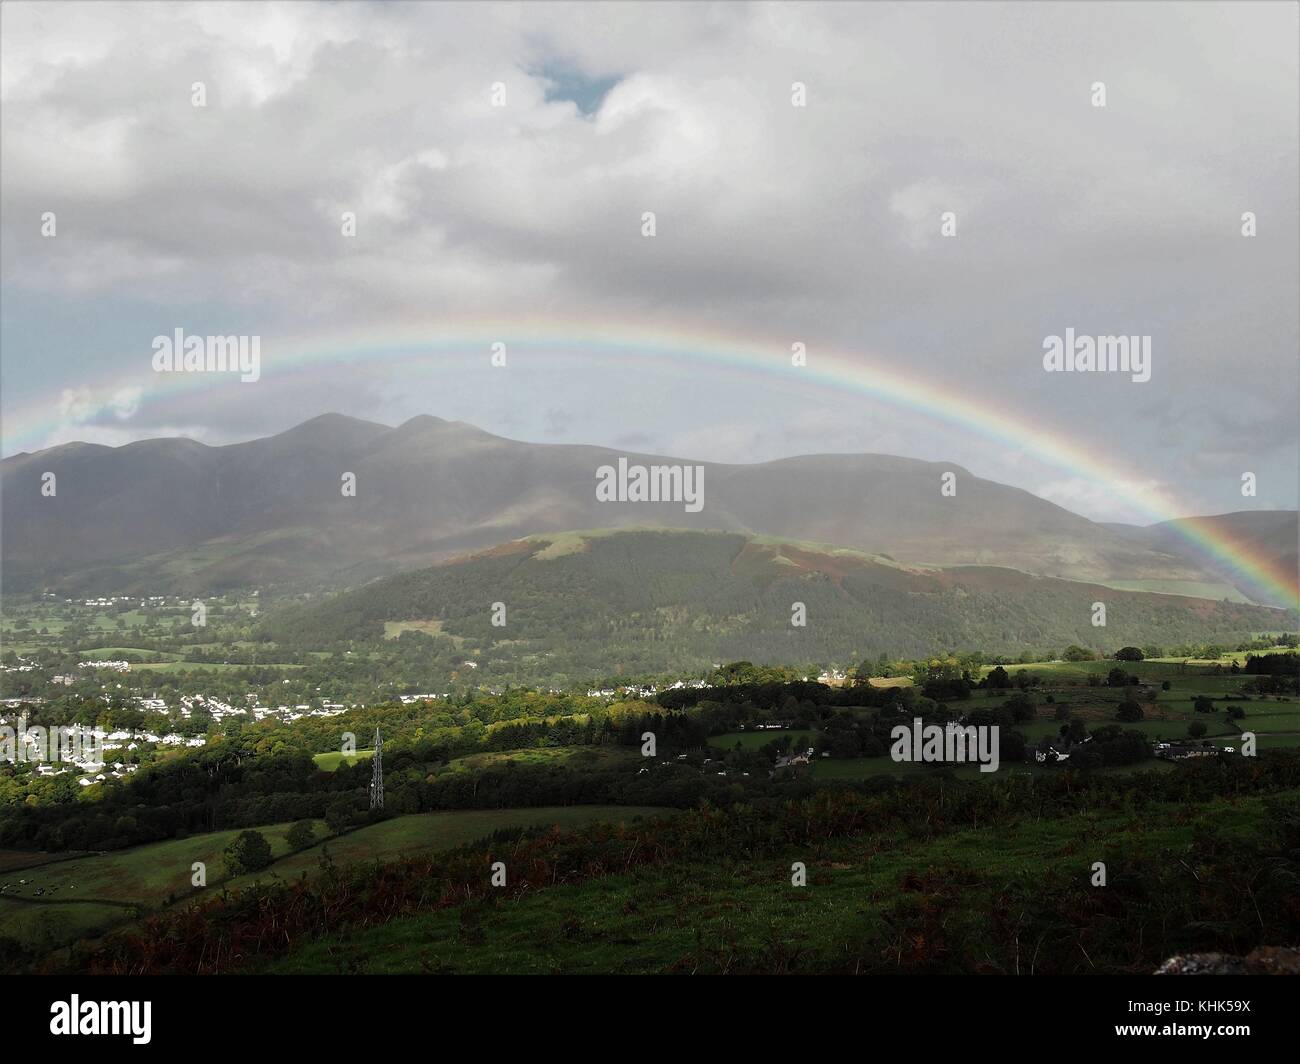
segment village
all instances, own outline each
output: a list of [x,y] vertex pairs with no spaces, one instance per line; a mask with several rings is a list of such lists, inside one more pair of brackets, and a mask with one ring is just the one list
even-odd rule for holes
[[[201,748],[209,743],[206,735],[186,735],[176,731],[155,732],[144,728],[107,730],[100,727],[61,726],[48,732],[76,733],[77,743],[64,744],[47,735],[47,729],[38,726],[28,727],[25,715],[0,713],[0,749],[7,751],[4,760],[33,763],[35,773],[43,778],[73,774],[82,788],[111,779],[122,780],[139,769],[141,760],[159,749]],[[335,703],[325,703],[320,706],[295,705],[237,707],[213,697],[198,694],[181,696],[175,708],[181,719],[188,720],[200,709],[216,724],[233,719],[254,722],[270,719],[287,723],[307,717],[332,717],[346,712],[349,707]],[[137,696],[130,701],[141,710],[163,716],[172,710],[162,698]],[[0,705],[11,710],[42,700],[34,699],[6,699]],[[128,760],[113,760],[110,755],[115,754]]]

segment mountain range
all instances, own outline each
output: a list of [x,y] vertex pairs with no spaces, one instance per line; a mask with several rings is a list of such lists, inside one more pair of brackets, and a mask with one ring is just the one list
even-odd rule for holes
[[[499,437],[467,424],[422,415],[395,427],[328,413],[275,436],[213,447],[185,438],[150,439],[117,447],[72,443],[6,458],[0,466],[4,582],[10,590],[52,589],[77,593],[199,593],[250,585],[347,586],[525,537],[576,529],[663,528],[718,531],[834,545],[919,567],[990,566],[1072,581],[1241,601],[1257,591],[1232,586],[1229,575],[1190,553],[1172,525],[1141,527],[1096,523],[1021,489],[980,478],[956,464],[873,454],[820,454],[752,464],[725,464],[631,453],[584,445],[527,443]],[[678,502],[601,502],[596,497],[596,470],[622,458],[631,464],[700,465],[704,470],[704,506],[694,514]],[[1222,515],[1239,538],[1294,563],[1298,525],[1294,511],[1261,511]],[[944,473],[955,474],[955,495],[939,491]],[[53,496],[41,492],[45,473],[55,474]],[[355,496],[343,492],[345,473],[355,476]]]

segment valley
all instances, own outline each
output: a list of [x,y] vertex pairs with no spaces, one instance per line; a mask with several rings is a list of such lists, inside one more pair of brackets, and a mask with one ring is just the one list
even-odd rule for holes
[[[612,496],[517,508],[535,486],[591,473],[600,452],[528,447],[435,418],[385,427],[325,417],[244,450],[270,449],[293,475],[261,484],[222,469],[224,447],[69,448],[6,460],[5,492],[37,466],[62,464],[58,482],[105,483],[111,518],[90,550],[61,522],[55,535],[34,511],[6,512],[6,589],[0,616],[0,739],[73,729],[93,741],[68,761],[36,744],[0,767],[0,962],[8,971],[129,973],[630,972],[1125,972],[1152,969],[1169,952],[1203,947],[1237,951],[1294,937],[1294,920],[1259,878],[1289,867],[1289,816],[1300,796],[1300,614],[1185,552],[1182,533],[1092,523],[1003,487],[966,479],[958,524],[936,510],[938,465],[874,456],[822,456],[752,467],[719,467],[645,492],[687,503],[666,509]],[[144,454],[161,486],[180,458],[199,534],[124,524],[119,485]],[[507,484],[520,525],[499,520],[491,489],[459,484],[445,453],[459,454],[488,482],[522,463],[529,481]],[[1234,536],[1257,534],[1260,554],[1283,560],[1292,515],[1229,515]],[[395,462],[406,448],[437,487],[396,490],[364,462]],[[358,512],[302,494],[352,466]],[[821,475],[861,479],[870,512],[827,502]],[[1173,870],[1191,858],[1217,886],[1195,896]],[[1272,909],[1261,923],[1231,902],[1244,883]],[[1100,865],[1118,876],[1106,902],[1088,894]],[[207,508],[232,487],[258,505]],[[1022,915],[992,924],[975,914],[1012,907]],[[935,920],[963,898],[959,919]]]

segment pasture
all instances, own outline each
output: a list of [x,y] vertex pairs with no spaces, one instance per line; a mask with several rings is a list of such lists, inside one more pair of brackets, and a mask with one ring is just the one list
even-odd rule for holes
[[[1020,818],[931,837],[865,829],[859,834],[830,840],[810,854],[808,846],[754,858],[741,854],[721,860],[682,861],[540,890],[510,900],[441,909],[299,943],[288,955],[259,965],[269,973],[437,973],[590,974],[856,971],[863,957],[881,970],[905,970],[906,952],[917,945],[899,926],[923,907],[940,880],[961,885],[934,902],[944,938],[965,944],[949,958],[954,971],[976,964],[984,971],[1033,972],[1037,954],[1032,948],[1014,957],[994,946],[995,915],[1008,897],[1032,896],[1046,882],[1086,882],[1093,862],[1100,859],[1122,868],[1136,855],[1166,854],[1171,866],[1185,856],[1196,837],[1226,818],[1248,821],[1266,815],[1264,799],[1209,802],[1190,818],[1184,805],[1162,804],[1135,810],[1105,810],[1055,818]],[[807,862],[808,887],[791,886],[793,861]],[[1055,916],[1041,928],[1060,926]],[[1079,964],[1094,963],[1074,952]]]
[[357,761],[371,759],[374,755],[374,749],[360,749],[351,754],[345,754],[340,751],[330,751],[313,755],[313,759],[319,769],[329,772],[334,772],[344,760],[350,765],[354,765]]
[[730,732],[710,737],[708,741],[708,746],[727,751],[734,750],[737,745],[747,752],[757,751],[770,743],[777,741],[787,736],[791,738],[791,749],[798,750],[805,749],[815,741],[817,732],[811,729],[772,729],[766,730],[748,729],[744,731]]
[[[8,869],[0,875],[0,915],[4,920],[0,938],[11,937],[29,949],[53,949],[173,904],[186,902],[209,892],[241,888],[257,881],[294,880],[317,871],[324,856],[338,865],[358,861],[389,860],[410,852],[437,852],[458,847],[504,829],[551,826],[570,827],[605,820],[617,822],[673,813],[670,809],[633,806],[572,806],[495,810],[452,811],[399,816],[329,838],[324,821],[313,821],[318,843],[293,853],[285,840],[290,823],[257,827],[271,845],[273,864],[257,873],[227,878],[222,853],[241,831],[228,830],[62,861],[50,861],[50,854],[29,854],[33,867],[18,868],[19,853],[5,850]],[[207,888],[191,886],[194,861],[206,864]]]

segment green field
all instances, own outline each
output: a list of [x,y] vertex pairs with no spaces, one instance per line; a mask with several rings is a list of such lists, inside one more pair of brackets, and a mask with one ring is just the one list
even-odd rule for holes
[[[895,762],[888,756],[874,758],[818,759],[813,763],[812,778],[818,781],[845,780],[859,780],[890,776],[900,777],[934,775],[951,775],[958,779],[1002,779],[1008,776],[1025,776],[1048,775],[1065,771],[1062,767],[1016,762],[1002,762],[996,772],[981,773],[977,764],[936,765],[914,762]],[[1171,762],[1153,759],[1135,765],[1099,767],[1088,771],[1100,774],[1118,774],[1145,771],[1166,771],[1177,767]]]
[[1262,750],[1264,749],[1300,746],[1300,733],[1292,733],[1286,734],[1260,734],[1257,738],[1257,747]]
[[360,861],[388,860],[416,851],[441,851],[470,843],[503,829],[555,825],[571,827],[599,821],[631,821],[637,818],[671,814],[672,810],[649,807],[619,806],[570,806],[504,810],[470,810],[417,814],[399,817],[353,831],[281,860],[267,870],[230,881],[229,888],[236,889],[273,877],[289,880],[317,870],[324,850],[337,865]]
[[[1146,716],[1143,721],[1122,726],[1141,730],[1155,740],[1187,738],[1187,725],[1196,719],[1206,725],[1208,738],[1236,739],[1246,729],[1262,737],[1272,735],[1278,740],[1300,731],[1300,701],[1293,696],[1242,695],[1237,693],[1250,678],[1243,673],[1233,674],[1228,669],[1234,659],[1244,663],[1244,652],[1213,662],[1188,663],[1164,658],[1140,662],[1099,661],[1074,663],[1052,662],[1006,667],[1012,678],[1022,671],[1043,681],[1029,692],[1038,704],[1038,719],[1019,728],[1031,740],[1056,734],[1061,724],[1053,719],[1058,705],[1065,705],[1091,728],[1114,721],[1119,701],[1132,697],[1142,703]],[[1089,675],[1103,679],[1116,666],[1137,677],[1152,690],[1146,695],[1130,687],[1086,686]],[[1011,692],[976,691],[970,700],[951,704],[964,711],[1003,703]],[[1194,711],[1194,698],[1202,695],[1215,699],[1216,712],[1205,714]],[[1238,706],[1246,715],[1239,721],[1229,721],[1222,709],[1228,705]],[[1056,700],[1054,705],[1044,701],[1049,694]],[[1171,684],[1168,691],[1160,690],[1163,682]],[[1223,671],[1211,671],[1218,664]]]
[[[1195,838],[1227,817],[1247,825],[1267,815],[1264,799],[1209,802],[1189,818],[1183,806],[1162,805],[1131,812],[1097,812],[1056,819],[1033,818],[926,839],[907,833],[866,833],[769,857],[638,867],[635,872],[549,888],[509,899],[440,910],[313,940],[261,968],[272,973],[465,973],[596,974],[899,970],[911,943],[899,929],[903,913],[916,914],[927,882],[951,892],[931,903],[940,906],[943,935],[966,942],[964,953],[952,957],[953,970],[1034,971],[1032,944],[1019,957],[995,956],[993,947],[984,948],[990,917],[1011,896],[1029,901],[1048,875],[1086,885],[1093,861],[1103,860],[1120,876],[1130,855],[1164,854],[1173,868]],[[1047,913],[1024,931],[1027,944],[1053,931],[1060,919]],[[797,861],[807,864],[807,886],[792,886],[791,867]]]
[[[148,670],[169,673],[204,670],[225,671],[251,668],[248,664],[232,663],[214,663],[177,660],[174,661],[132,664],[133,670]],[[286,670],[300,670],[307,667],[303,665],[269,662],[259,662],[256,668],[272,668]]]
[[0,882],[2,882],[6,873],[13,869],[22,868],[29,868],[36,865],[73,859],[89,855],[78,851],[70,851],[54,853],[34,853],[29,851],[15,850],[0,850]]
[[78,651],[82,660],[126,660],[134,663],[172,661],[179,660],[179,654],[172,652],[158,651],[134,647],[99,647],[91,649]]
[[[1021,671],[1042,676],[1049,683],[1055,678],[1072,682],[1085,682],[1089,675],[1096,675],[1103,679],[1112,668],[1118,667],[1129,673],[1137,675],[1145,682],[1158,682],[1168,679],[1177,685],[1179,681],[1192,684],[1207,680],[1237,682],[1245,678],[1244,674],[1231,675],[1230,668],[1234,661],[1242,667],[1248,654],[1286,653],[1288,648],[1277,648],[1271,651],[1238,652],[1226,654],[1214,659],[1155,658],[1137,662],[1118,661],[1111,659],[1077,662],[1054,661],[1006,665],[1002,667],[1013,677]],[[986,676],[995,666],[984,666],[979,670],[981,676]],[[1217,676],[1210,671],[1217,664],[1224,671]]]
[[[90,900],[137,904],[152,908],[166,903],[170,895],[178,897],[191,893],[192,864],[197,861],[205,863],[210,884],[222,877],[222,851],[240,833],[235,829],[47,864],[23,870],[10,870],[0,875],[0,884],[8,884],[3,896],[40,901]],[[272,846],[273,855],[278,858],[290,853],[284,837],[290,825],[286,823],[257,828]],[[325,833],[324,822],[315,822],[318,834]],[[43,898],[36,898],[36,889],[44,890]]]
[[[1090,728],[1111,724],[1146,734],[1153,742],[1188,739],[1188,724],[1197,720],[1207,727],[1205,738],[1219,745],[1239,746],[1242,731],[1255,732],[1259,749],[1300,745],[1300,699],[1255,695],[1248,698],[1238,695],[1243,676],[1209,674],[1203,666],[1191,671],[1178,662],[1122,663],[1099,661],[1078,663],[1045,663],[1007,668],[1013,677],[1020,669],[1043,678],[1043,684],[1028,693],[1038,704],[1036,719],[1016,726],[1029,743],[1058,735],[1063,723],[1055,718],[1061,705]],[[902,776],[936,771],[933,766],[894,763],[888,756],[880,758],[830,759],[814,758],[813,777],[818,780],[857,780],[883,776]],[[798,751],[815,742],[816,732],[807,730],[773,731],[746,730],[709,737],[709,747],[729,752],[738,744],[751,753],[784,735],[795,737],[792,748]],[[1132,687],[1086,686],[1088,675],[1105,676],[1117,665],[1147,681],[1152,689],[1144,695]],[[961,713],[1002,705],[1015,691],[975,690],[970,699],[950,702],[948,708]],[[1120,701],[1136,696],[1146,710],[1146,720],[1123,724],[1114,718]],[[1004,762],[997,775],[1011,771],[1034,774],[1055,768]],[[1196,713],[1193,700],[1201,694],[1216,699],[1214,713]],[[1240,707],[1246,716],[1240,721],[1229,720],[1222,708],[1228,705]],[[959,778],[988,778],[974,767],[954,769]],[[1153,766],[1151,761],[1113,771],[1129,771]],[[1172,684],[1169,692],[1158,689],[1165,678]],[[1056,702],[1045,702],[1050,694]]]
[[527,766],[562,765],[575,769],[603,769],[619,764],[628,764],[641,758],[638,751],[620,747],[559,746],[473,754],[454,759],[438,770],[439,774],[446,772],[472,772],[514,765]]
[[53,905],[29,904],[0,897],[0,942],[10,938],[30,950],[51,951],[81,938],[96,937],[133,916],[131,911],[114,905],[81,902]]
[[732,750],[738,745],[744,750],[750,752],[759,750],[764,746],[788,736],[792,737],[791,750],[800,751],[813,744],[817,733],[812,729],[791,730],[748,730],[741,732],[730,732],[708,738],[708,746],[728,751]]
[[373,758],[374,754],[374,749],[361,749],[350,755],[346,755],[339,751],[320,753],[313,755],[313,760],[320,769],[331,772],[335,771],[345,759],[350,766],[358,761]]
[[[0,897],[0,913],[6,917],[0,936],[15,938],[29,947],[57,947],[96,930],[136,918],[135,906],[142,912],[197,897],[205,891],[191,886],[192,864],[198,860],[207,864],[207,891],[241,888],[259,880],[294,879],[316,871],[325,850],[336,864],[392,858],[415,851],[440,851],[469,843],[503,829],[555,825],[572,827],[597,821],[630,821],[640,817],[672,814],[672,810],[630,806],[572,806],[498,810],[439,812],[396,817],[324,841],[293,854],[284,839],[289,823],[256,828],[271,842],[274,864],[256,874],[226,880],[222,852],[240,832],[235,829],[21,869],[13,868],[15,851],[9,851],[11,868],[0,876],[7,889]],[[325,823],[316,821],[317,839],[326,835]],[[32,861],[48,861],[48,855],[32,854]]]
[[[515,765],[534,766],[563,764],[576,769],[604,768],[634,760],[639,756],[636,752],[617,747],[561,746],[486,752],[453,759],[444,765],[429,769],[436,775],[448,772],[469,772]],[[373,750],[361,749],[353,755],[344,755],[339,752],[330,752],[313,755],[316,765],[324,771],[333,771],[345,760],[350,764],[373,757]]]
[[464,643],[464,637],[443,632],[443,621],[439,619],[424,620],[384,621],[384,639],[397,639],[404,631],[412,631],[434,636],[445,635],[449,638],[458,646]]

